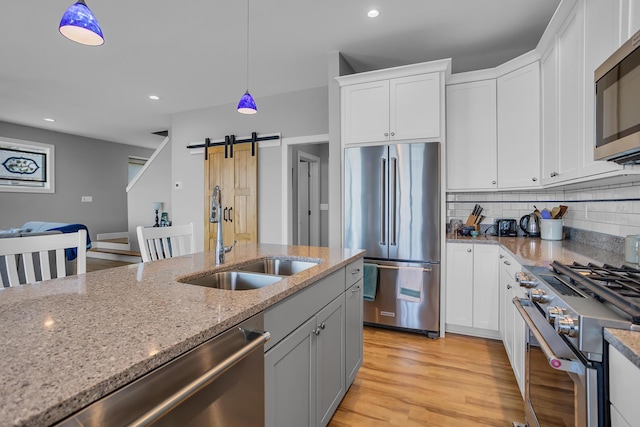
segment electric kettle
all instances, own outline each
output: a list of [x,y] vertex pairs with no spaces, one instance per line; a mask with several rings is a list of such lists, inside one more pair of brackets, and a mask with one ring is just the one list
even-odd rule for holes
[[539,219],[535,213],[531,213],[522,217],[521,218],[519,223],[520,227],[523,231],[527,235],[531,237],[540,237],[540,232]]

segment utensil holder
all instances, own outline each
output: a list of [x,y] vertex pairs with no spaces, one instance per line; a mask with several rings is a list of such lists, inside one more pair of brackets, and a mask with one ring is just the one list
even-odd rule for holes
[[563,240],[563,219],[540,219],[540,235],[541,239],[546,240]]

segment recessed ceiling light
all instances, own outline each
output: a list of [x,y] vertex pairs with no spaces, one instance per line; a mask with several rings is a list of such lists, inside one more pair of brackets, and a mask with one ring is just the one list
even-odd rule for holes
[[367,14],[368,17],[373,18],[377,17],[379,15],[379,11],[375,9],[371,9]]
[[151,95],[150,94],[149,99],[154,100],[159,100],[160,98],[159,96],[155,95]]
[[44,118],[45,121],[50,122],[55,122],[55,119],[49,118]]

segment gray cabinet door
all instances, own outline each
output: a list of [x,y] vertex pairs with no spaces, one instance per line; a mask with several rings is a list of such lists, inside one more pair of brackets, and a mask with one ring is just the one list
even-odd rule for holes
[[316,407],[317,421],[316,426],[325,427],[345,394],[345,315],[344,296],[339,296],[319,312],[316,317],[317,321],[316,338],[317,363],[316,378]]
[[316,415],[315,409],[316,395],[316,336],[314,332],[316,328],[316,317],[314,316],[289,335],[265,354],[265,427],[299,427],[315,425]]
[[346,369],[346,388],[348,389],[353,382],[357,373],[363,362],[363,297],[362,280],[359,280],[346,291],[345,296],[345,310],[346,314],[345,329],[345,341],[346,353],[345,357]]

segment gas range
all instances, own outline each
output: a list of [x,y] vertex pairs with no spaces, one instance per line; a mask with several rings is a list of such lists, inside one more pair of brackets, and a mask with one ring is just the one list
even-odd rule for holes
[[520,285],[529,288],[528,294],[529,298],[543,314],[559,335],[563,336],[568,343],[578,350],[589,360],[602,362],[604,347],[603,327],[608,327],[621,329],[640,330],[640,270],[628,267],[614,267],[606,264],[601,266],[593,264],[584,265],[576,263],[568,266],[554,261],[549,267],[525,266],[526,272],[519,273],[516,278]]

